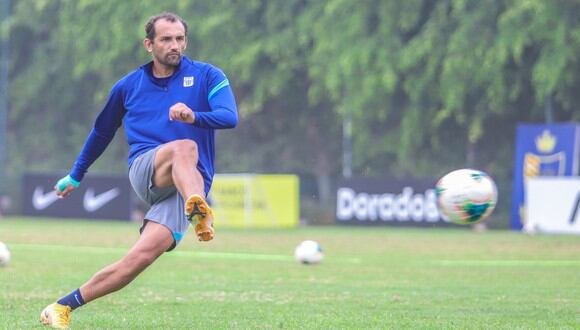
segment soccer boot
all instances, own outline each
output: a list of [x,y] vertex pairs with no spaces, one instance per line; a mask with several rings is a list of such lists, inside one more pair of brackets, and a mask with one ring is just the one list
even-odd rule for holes
[[59,329],[68,329],[70,321],[71,307],[63,305],[56,303],[54,303],[49,305],[41,312],[40,317],[40,322],[51,327]]
[[198,195],[192,195],[185,201],[185,213],[188,219],[193,225],[195,220],[195,226],[194,228],[197,236],[200,241],[209,241],[213,239],[215,232],[213,228],[213,211],[202,197]]

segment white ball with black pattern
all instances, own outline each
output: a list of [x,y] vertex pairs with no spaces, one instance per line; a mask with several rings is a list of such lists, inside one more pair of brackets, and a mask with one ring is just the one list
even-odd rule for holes
[[324,258],[324,254],[320,245],[318,242],[311,240],[305,240],[298,245],[295,250],[294,254],[295,258],[299,263],[308,265],[320,263]]

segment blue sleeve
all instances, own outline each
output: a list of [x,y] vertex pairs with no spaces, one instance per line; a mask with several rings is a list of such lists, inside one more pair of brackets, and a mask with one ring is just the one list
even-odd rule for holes
[[214,69],[209,74],[208,96],[207,96],[211,111],[207,112],[195,112],[195,121],[193,125],[200,128],[223,129],[232,128],[236,126],[238,122],[237,108],[235,98],[232,90],[226,77],[221,71]]
[[117,130],[120,126],[125,112],[122,94],[120,87],[117,84],[112,90],[104,107],[97,117],[93,128],[89,134],[81,151],[71,171],[70,176],[74,179],[80,182],[83,178],[88,169],[104,151],[112,140]]

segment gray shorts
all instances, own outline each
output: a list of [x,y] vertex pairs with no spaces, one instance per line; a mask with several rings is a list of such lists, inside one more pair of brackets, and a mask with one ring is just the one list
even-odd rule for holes
[[173,249],[180,241],[186,233],[190,224],[185,215],[184,210],[184,203],[183,199],[174,186],[165,188],[158,188],[153,185],[154,167],[154,163],[155,155],[159,147],[157,147],[142,154],[133,161],[129,170],[129,179],[134,190],[139,197],[141,199],[151,207],[145,215],[143,226],[141,228],[141,232],[148,221],[152,221],[164,225],[172,232],[175,242],[169,250]]

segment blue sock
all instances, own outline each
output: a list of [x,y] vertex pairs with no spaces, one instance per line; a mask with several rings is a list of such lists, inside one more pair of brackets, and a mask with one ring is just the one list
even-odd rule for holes
[[62,305],[69,306],[70,306],[72,310],[73,310],[85,304],[84,300],[81,295],[80,290],[81,289],[76,289],[76,290],[72,292],[68,295],[64,297],[57,301],[57,303]]

